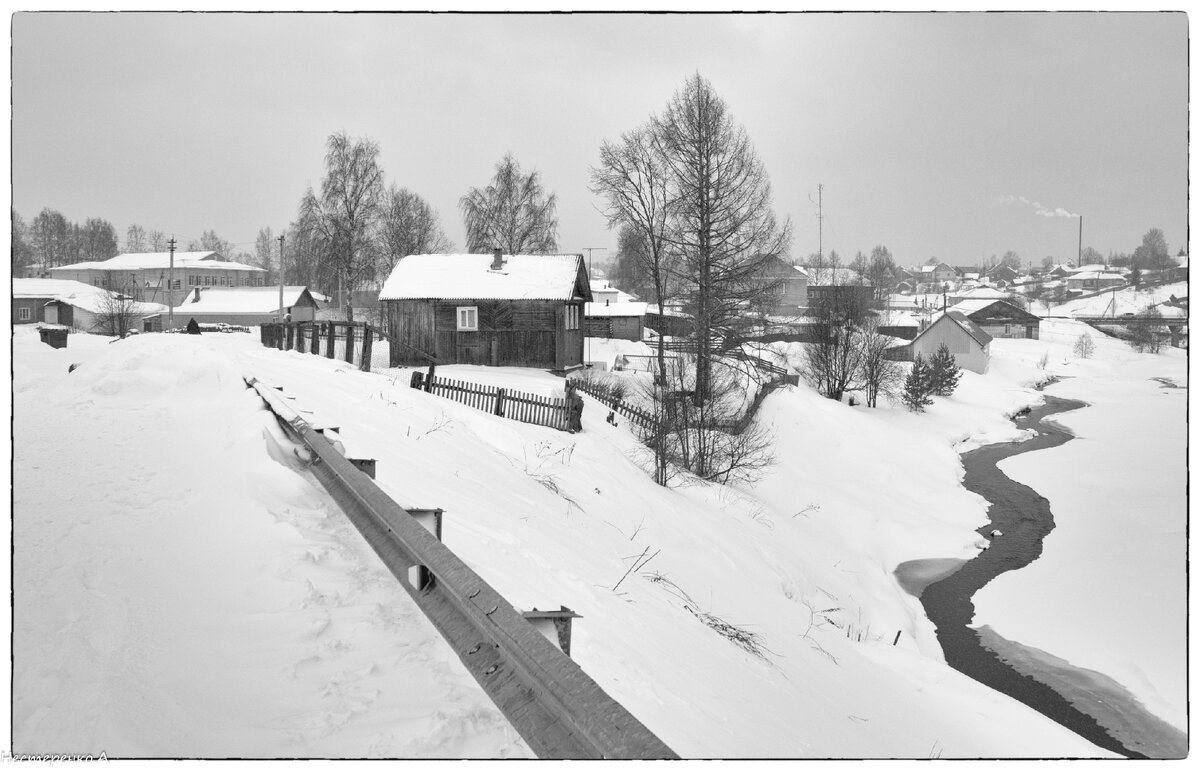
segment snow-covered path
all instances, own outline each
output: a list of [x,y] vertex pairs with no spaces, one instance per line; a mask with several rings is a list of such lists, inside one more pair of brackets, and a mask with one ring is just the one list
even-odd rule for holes
[[[30,356],[48,360],[44,377],[16,381],[14,439],[20,461],[14,481],[14,749],[19,752],[106,752],[109,757],[467,757],[528,756],[527,749],[324,492],[297,469],[285,439],[255,393],[246,390],[230,357],[207,338],[180,336],[128,340],[105,350],[68,376],[67,361],[78,361],[81,351],[30,350]],[[89,344],[88,336],[72,336],[72,344]]]

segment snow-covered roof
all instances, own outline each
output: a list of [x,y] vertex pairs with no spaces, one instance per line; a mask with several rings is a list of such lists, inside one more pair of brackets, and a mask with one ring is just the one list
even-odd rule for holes
[[986,346],[993,340],[991,336],[962,313],[956,310],[950,310],[935,315],[929,326],[918,334],[916,339],[919,339],[931,330],[941,318],[948,318],[961,328],[982,347]]
[[[200,289],[199,301],[195,299],[195,293],[189,294],[176,308],[177,313],[229,314],[276,313],[279,309],[279,287],[219,288]],[[293,307],[308,287],[302,286],[284,286],[283,307]]]
[[584,312],[585,316],[602,317],[619,317],[644,316],[647,309],[647,303],[636,301],[616,302],[606,304],[601,302],[586,303]]
[[[93,293],[84,293],[58,298],[46,304],[57,302],[95,314],[102,313],[109,309],[109,296],[115,296],[108,292],[95,292]],[[145,315],[168,312],[168,306],[163,304],[147,302],[139,302],[130,300],[122,304],[122,309],[133,315]]]
[[888,309],[916,309],[918,304],[915,298],[909,295],[890,294],[888,298],[886,305]]
[[1125,277],[1121,274],[1112,272],[1100,271],[1080,271],[1069,276],[1069,280],[1119,280],[1124,281]]
[[54,298],[67,297],[78,294],[106,293],[106,290],[79,281],[62,279],[14,278],[12,282],[12,297],[17,298]]
[[879,322],[880,326],[889,327],[920,327],[920,320],[917,314],[909,312],[899,311],[890,311],[882,316]]
[[1077,268],[1069,268],[1067,269],[1073,273],[1108,272],[1108,266],[1102,264],[1089,264],[1081,266]]
[[[171,263],[171,254],[167,251],[153,253],[134,253],[122,254],[105,261],[84,262],[50,268],[51,271],[96,270],[111,271],[168,268]],[[174,252],[174,267],[192,269],[247,270],[265,272],[262,268],[235,262],[223,260],[216,251],[201,251],[197,252]]]
[[492,271],[493,254],[425,254],[405,257],[395,267],[380,293],[379,300],[431,299],[569,300],[580,296],[577,287],[591,294],[587,282],[578,287],[583,257],[572,254],[548,255],[505,255],[502,269]]

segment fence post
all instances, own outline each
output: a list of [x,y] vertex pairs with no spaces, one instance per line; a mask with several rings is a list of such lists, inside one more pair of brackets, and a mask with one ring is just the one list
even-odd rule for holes
[[286,334],[284,350],[293,350],[294,334],[295,330],[291,323],[285,325]]
[[372,329],[368,326],[364,327],[362,349],[362,361],[360,367],[361,371],[370,371],[371,366],[372,348]]
[[306,349],[305,327],[301,324],[297,324],[296,330],[295,349],[298,352],[304,352]]
[[309,352],[312,354],[319,354],[321,335],[321,323],[314,322],[312,329],[312,338]]
[[496,395],[494,414],[498,416],[504,417],[504,410],[506,395],[506,388],[498,388]]
[[346,347],[345,360],[348,364],[353,362],[355,331],[355,326],[351,324],[346,327]]
[[422,385],[423,373],[419,371],[413,371],[410,381],[410,387],[414,389],[421,389]]
[[334,358],[335,351],[336,331],[335,323],[331,321],[332,322],[327,322],[327,333],[328,331],[326,350],[326,357],[330,359]]
[[427,393],[431,389],[435,371],[435,365],[431,362],[426,376],[424,389]]

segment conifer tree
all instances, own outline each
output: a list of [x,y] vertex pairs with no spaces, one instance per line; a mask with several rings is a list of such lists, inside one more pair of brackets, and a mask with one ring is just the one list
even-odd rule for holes
[[910,410],[917,412],[923,412],[925,407],[933,403],[930,396],[932,392],[931,373],[929,366],[921,355],[917,354],[914,359],[912,367],[904,383],[901,399]]
[[929,361],[930,392],[935,395],[946,397],[951,395],[956,388],[961,377],[961,371],[947,345],[943,342]]

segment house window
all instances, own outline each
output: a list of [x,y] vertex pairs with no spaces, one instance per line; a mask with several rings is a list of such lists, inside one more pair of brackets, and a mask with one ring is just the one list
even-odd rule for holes
[[565,330],[576,330],[580,328],[580,306],[576,305],[567,305],[566,309]]
[[171,282],[171,290],[177,290],[181,289],[182,279],[173,279]]
[[27,307],[21,307],[18,312],[18,316],[20,321],[26,321],[31,320],[32,316],[31,309]]
[[457,307],[457,331],[478,331],[478,320],[477,307],[471,306],[469,307]]
[[193,275],[189,275],[188,278],[188,285],[190,286],[194,286],[195,282],[195,278]]

